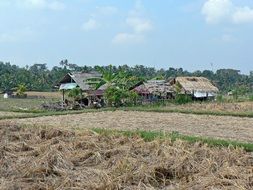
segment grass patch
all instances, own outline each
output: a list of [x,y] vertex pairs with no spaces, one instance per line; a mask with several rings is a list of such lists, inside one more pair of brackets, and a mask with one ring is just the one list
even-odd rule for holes
[[[249,110],[250,111],[244,111],[239,112],[229,111],[206,110],[198,110],[190,108],[186,109],[181,109],[177,107],[174,107],[166,106],[166,102],[163,104],[146,105],[142,106],[123,107],[117,108],[111,108],[111,107],[99,109],[89,109],[79,110],[57,111],[51,111],[35,109],[33,103],[32,105],[28,110],[20,109],[15,109],[14,105],[7,108],[7,102],[5,102],[5,105],[0,105],[0,111],[8,112],[25,113],[22,115],[4,116],[0,116],[0,120],[7,119],[15,119],[30,118],[46,116],[55,116],[62,115],[77,114],[93,112],[114,111],[118,110],[125,111],[135,111],[146,112],[169,113],[176,113],[189,114],[202,115],[225,116],[229,116],[245,118],[253,118],[253,112]],[[21,101],[23,106],[29,104],[28,102],[23,102],[27,100],[15,100],[15,101]],[[33,100],[38,104],[37,100]],[[2,103],[0,97],[0,104]],[[2,108],[5,106],[5,110],[1,108]],[[15,105],[15,102],[12,104]]]
[[91,112],[111,111],[117,111],[115,110],[126,111],[135,111],[148,112],[167,113],[181,113],[186,114],[205,115],[224,116],[243,117],[253,118],[253,112],[241,112],[221,111],[216,111],[200,110],[200,111],[188,109],[188,110],[177,109],[175,108],[171,109],[162,107],[131,107],[113,108],[107,107],[109,108],[95,109],[76,110],[60,111],[56,111],[36,110],[16,110],[6,111],[8,112],[27,113],[32,113],[44,116],[47,116],[51,114],[54,115],[60,115],[73,114]]
[[[120,108],[112,108],[92,109],[79,110],[59,111],[51,111],[31,110],[23,111],[25,110],[18,110],[8,111],[6,112],[10,112],[25,113],[22,115],[4,116],[0,116],[0,120],[7,119],[13,119],[32,118],[48,116],[53,116],[68,115],[75,114],[90,113],[95,112],[114,111],[118,111],[116,110],[123,111],[134,111],[147,112],[168,113],[177,113],[188,114],[203,115],[224,116],[228,116],[246,118],[253,118],[253,112],[245,112],[237,113],[233,112],[215,111],[202,111],[190,110],[170,109],[165,109],[162,107],[124,107]],[[25,114],[26,112],[27,114],[26,116]]]
[[[19,113],[24,113],[24,115],[20,115],[4,116],[0,116],[0,120],[9,119],[17,119],[34,118],[39,117],[52,116],[69,115],[79,114],[86,113],[100,112],[107,111],[116,111],[116,109],[114,108],[105,108],[101,109],[92,109],[78,110],[62,111],[58,111],[36,112],[28,112],[30,111],[24,112],[16,112]],[[26,112],[27,114],[27,115],[25,114]]]
[[44,99],[32,99],[26,98],[28,99],[21,99],[15,98],[3,99],[1,96],[0,98],[0,110],[3,111],[9,111],[18,110],[22,111],[35,110],[43,103],[46,102],[50,102],[54,100]]
[[98,133],[101,134],[110,135],[117,134],[121,134],[128,137],[139,136],[145,140],[146,141],[152,141],[156,139],[170,139],[174,141],[178,139],[186,141],[190,143],[202,142],[212,147],[231,147],[231,146],[235,148],[238,147],[242,148],[246,151],[249,152],[253,152],[253,144],[251,143],[246,143],[235,141],[221,139],[217,139],[204,137],[191,136],[179,134],[178,132],[174,132],[170,133],[153,131],[144,131],[140,130],[134,131],[125,131],[111,130],[98,128],[94,128],[93,131]]
[[223,116],[227,116],[240,117],[244,117],[253,118],[253,112],[237,112],[215,111],[211,111],[205,110],[207,111],[202,110],[198,111],[189,109],[190,110],[172,109],[167,109],[169,108],[164,109],[163,107],[125,107],[123,108],[119,108],[119,110],[128,111],[135,111],[150,112],[167,113],[178,113],[189,114],[202,115],[206,115]]

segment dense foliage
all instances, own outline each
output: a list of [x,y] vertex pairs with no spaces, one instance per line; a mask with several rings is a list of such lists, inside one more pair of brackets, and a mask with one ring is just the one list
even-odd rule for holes
[[17,91],[17,96],[22,97],[26,96],[25,95],[26,87],[24,84],[20,84],[19,86],[18,84]]
[[[68,60],[64,60],[59,63],[59,66],[54,66],[53,68],[49,69],[46,64],[35,64],[31,66],[21,67],[16,66],[9,63],[0,62],[0,91],[7,91],[16,88],[21,84],[24,84],[28,90],[45,91],[51,91],[57,83],[63,76],[69,72],[80,71],[87,72],[96,70],[99,71],[110,71],[108,76],[104,76],[105,81],[101,81],[102,83],[106,83],[111,80],[113,80],[115,76],[110,75],[110,73],[119,73],[124,71],[122,76],[127,74],[132,77],[126,77],[128,78],[132,78],[136,77],[141,78],[144,80],[156,78],[161,79],[165,78],[166,79],[173,77],[182,76],[202,76],[212,80],[219,88],[221,91],[226,92],[233,91],[237,93],[246,93],[252,90],[253,78],[253,72],[249,75],[240,74],[240,71],[231,69],[221,69],[216,71],[215,73],[209,70],[190,72],[186,71],[181,68],[177,69],[172,67],[167,70],[161,69],[158,70],[154,68],[148,67],[141,65],[137,65],[133,67],[130,67],[126,65],[120,66],[106,66],[102,67],[96,66],[93,67],[89,66],[78,66],[74,64],[69,63]],[[124,76],[123,78],[119,78],[116,80],[123,80],[120,82],[126,82],[130,85],[129,81],[125,81]],[[118,74],[118,78],[122,75]]]
[[106,90],[104,96],[106,101],[109,106],[113,106],[118,107],[124,105],[132,105],[136,104],[138,98],[138,94],[137,93],[130,90],[134,85],[143,81],[143,78],[132,75],[131,73],[126,71],[122,69],[118,71],[113,71],[113,66],[111,65],[110,64],[108,68],[98,68],[98,71],[102,74],[102,78],[91,78],[86,81],[89,84],[94,87],[94,91],[100,88],[101,86],[106,85]]

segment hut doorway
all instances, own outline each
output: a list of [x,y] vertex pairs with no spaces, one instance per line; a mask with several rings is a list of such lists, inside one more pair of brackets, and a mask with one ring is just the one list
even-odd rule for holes
[[88,98],[83,98],[79,100],[78,103],[83,105],[84,106],[89,106],[90,101],[89,100]]
[[84,98],[82,101],[82,102],[85,106],[89,106],[89,99],[88,98]]

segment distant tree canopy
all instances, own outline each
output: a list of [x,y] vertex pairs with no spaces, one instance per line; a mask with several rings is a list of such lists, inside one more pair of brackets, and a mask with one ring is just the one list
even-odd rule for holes
[[0,62],[0,91],[9,91],[16,88],[21,84],[24,84],[28,90],[41,91],[49,91],[53,90],[58,81],[66,74],[70,72],[81,72],[100,71],[101,69],[105,71],[117,73],[124,71],[124,75],[135,76],[144,80],[153,79],[155,78],[160,79],[168,79],[173,77],[182,76],[202,76],[207,78],[213,81],[222,92],[225,92],[237,90],[248,92],[246,91],[252,91],[253,81],[253,72],[250,72],[250,75],[245,75],[240,73],[240,71],[232,69],[221,69],[216,71],[215,73],[209,70],[190,72],[186,71],[181,68],[175,68],[171,67],[167,70],[163,69],[156,69],[151,67],[147,67],[142,65],[138,65],[131,67],[127,65],[117,66],[93,66],[95,67],[87,66],[80,66],[71,63],[67,60],[63,60],[59,62],[59,66],[55,66],[50,70],[45,63],[41,64],[37,63],[31,66],[21,67],[12,64],[8,62]]

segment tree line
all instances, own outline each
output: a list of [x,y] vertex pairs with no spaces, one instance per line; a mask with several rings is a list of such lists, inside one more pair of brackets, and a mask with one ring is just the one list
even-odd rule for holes
[[137,76],[145,81],[151,79],[169,79],[174,77],[183,76],[190,76],[205,77],[209,79],[223,92],[227,92],[236,90],[242,93],[252,92],[253,82],[253,72],[250,73],[250,75],[241,74],[239,70],[231,69],[220,69],[215,72],[209,70],[190,72],[185,70],[181,68],[175,68],[171,67],[168,69],[156,69],[152,67],[147,67],[142,65],[138,65],[131,67],[127,65],[117,66],[80,66],[71,63],[67,60],[61,60],[59,65],[49,69],[46,64],[35,63],[31,66],[21,67],[12,64],[8,62],[0,62],[0,90],[1,92],[13,90],[18,86],[22,84],[26,86],[27,90],[38,91],[47,91],[58,90],[54,87],[63,76],[70,72],[87,72],[103,70],[109,70],[115,73],[118,73],[122,71],[132,76]]

